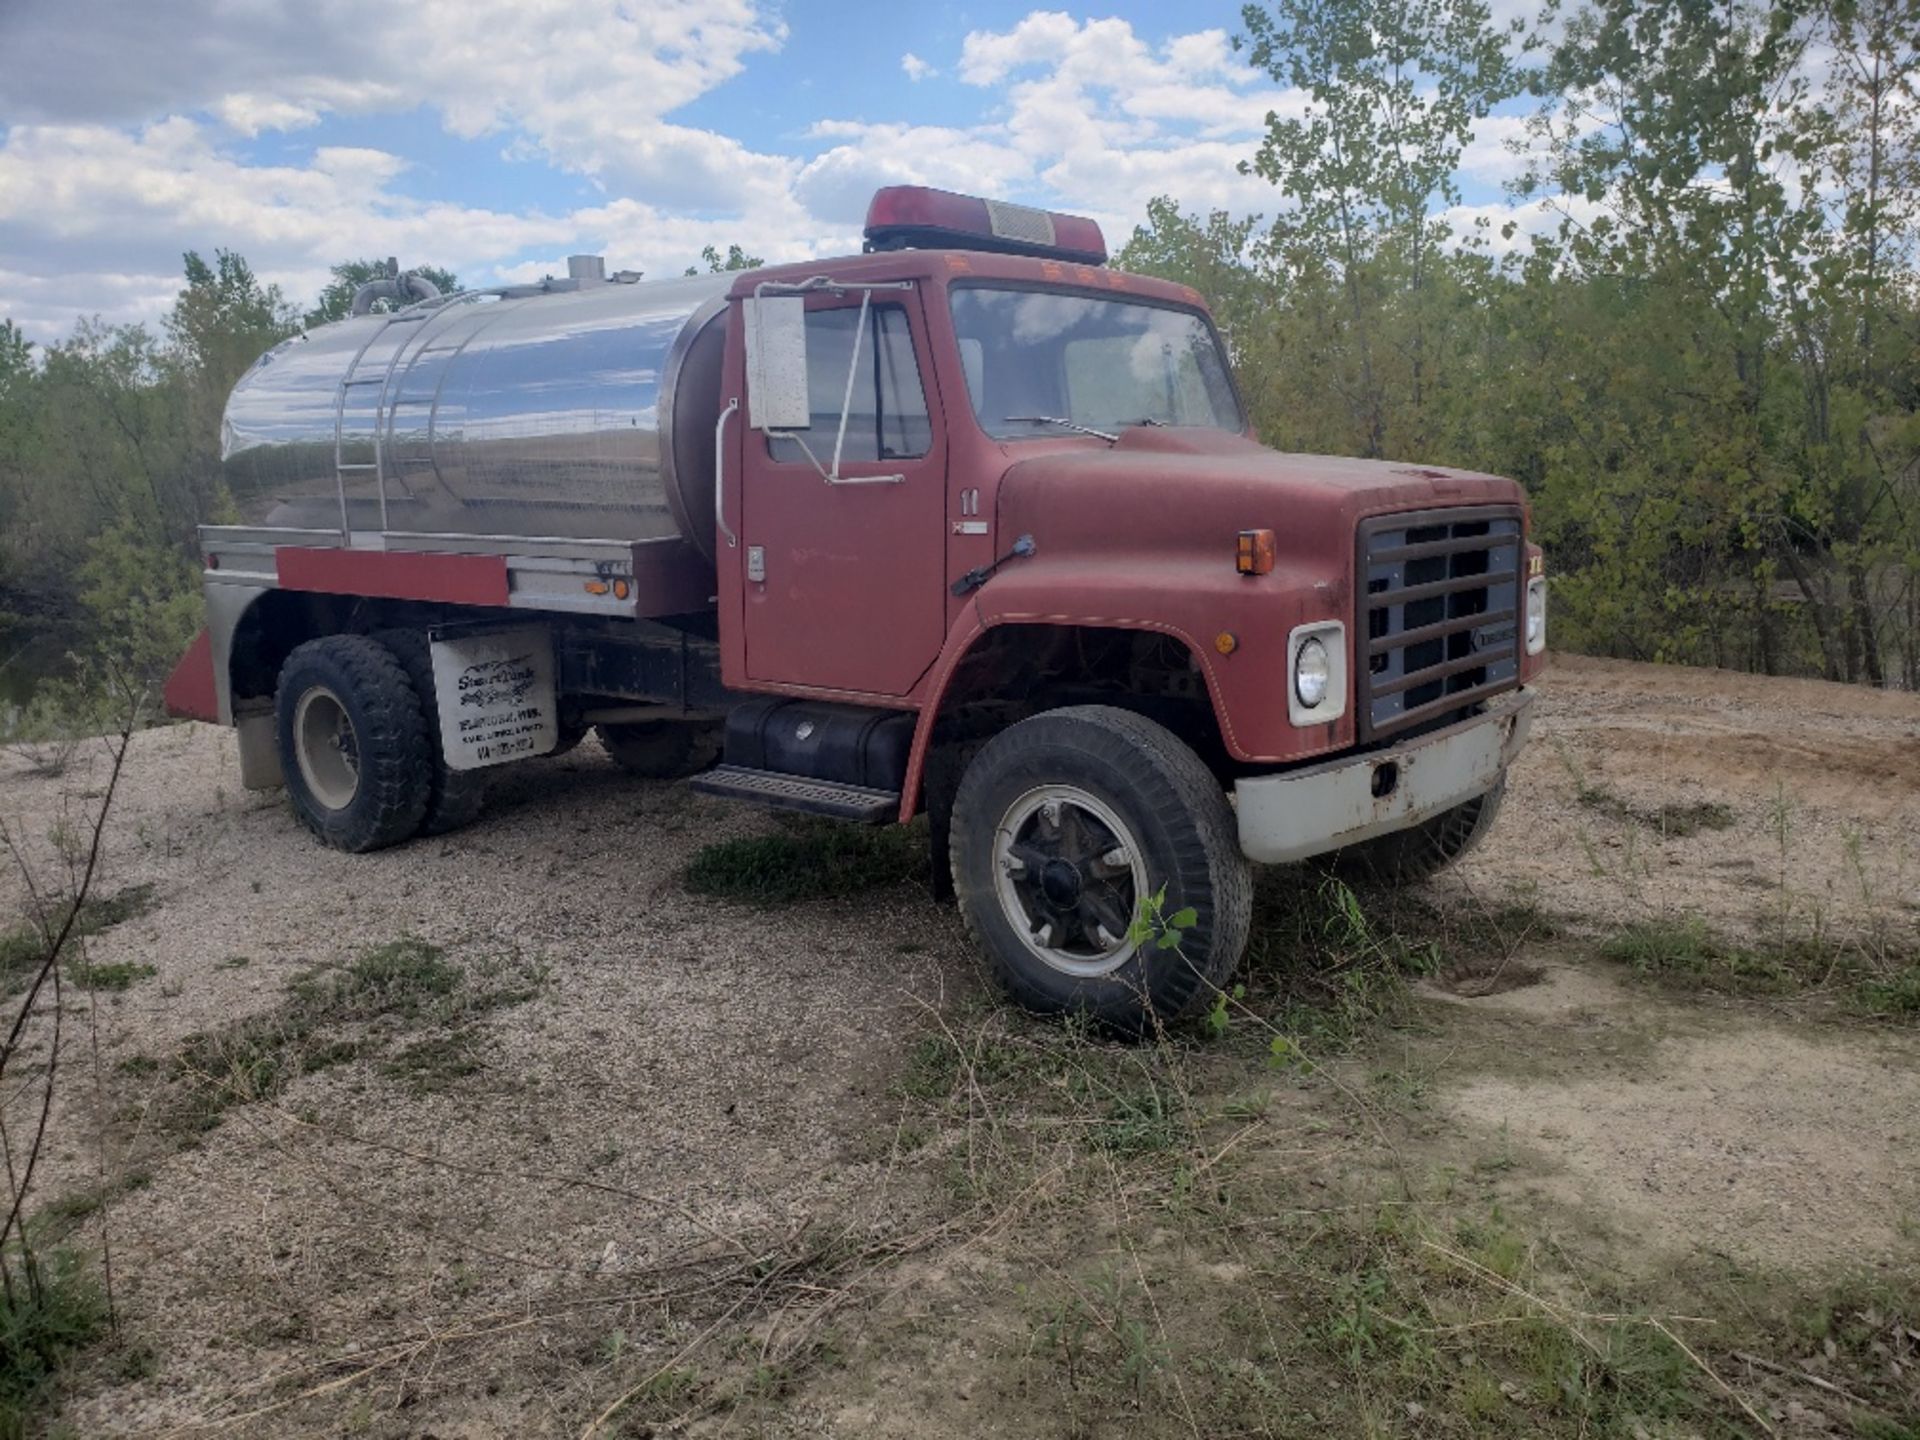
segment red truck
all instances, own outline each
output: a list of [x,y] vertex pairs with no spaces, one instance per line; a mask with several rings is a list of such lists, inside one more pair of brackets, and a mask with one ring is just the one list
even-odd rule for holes
[[[246,524],[203,528],[207,624],[166,688],[171,712],[237,727],[243,784],[287,789],[295,815],[326,845],[366,852],[472,821],[493,766],[566,749],[590,729],[627,770],[770,806],[881,825],[928,814],[935,878],[1019,1003],[1133,1032],[1205,1002],[1236,965],[1251,926],[1251,867],[1332,855],[1391,883],[1433,874],[1487,831],[1528,726],[1532,678],[1544,663],[1545,581],[1522,490],[1509,479],[1420,465],[1274,453],[1255,442],[1207,307],[1191,288],[1112,269],[1093,221],[919,187],[875,194],[860,256],[654,283],[576,256],[565,280],[444,296],[413,275],[364,286],[350,318],[294,337],[263,356],[234,390],[222,425],[226,476]],[[1179,944],[1136,940],[1156,901]]]

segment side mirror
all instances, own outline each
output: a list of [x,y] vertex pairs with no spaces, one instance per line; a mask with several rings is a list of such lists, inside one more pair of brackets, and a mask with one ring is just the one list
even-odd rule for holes
[[750,296],[744,302],[749,425],[762,431],[808,429],[811,424],[803,296]]

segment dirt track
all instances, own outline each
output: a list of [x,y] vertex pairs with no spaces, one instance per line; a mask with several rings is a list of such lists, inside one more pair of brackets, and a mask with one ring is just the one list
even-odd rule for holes
[[[124,1322],[153,1349],[150,1375],[84,1369],[63,1417],[83,1433],[154,1430],[245,1412],[351,1370],[313,1369],[447,1327],[500,1330],[484,1344],[420,1352],[399,1391],[361,1412],[355,1389],[241,1422],[239,1433],[333,1433],[349,1418],[379,1434],[573,1433],[624,1378],[604,1317],[589,1334],[513,1321],[574,1295],[633,1293],[618,1325],[679,1334],[645,1297],[659,1261],[745,1233],[794,1233],[830,1222],[876,1237],[913,1234],[937,1215],[937,1176],[899,1161],[891,1086],[928,1018],[983,985],[953,917],[907,888],[771,913],[693,898],[677,878],[700,846],[772,823],[672,787],[626,780],[593,747],[510,774],[472,831],[365,858],[315,848],[275,797],[239,792],[229,735],[190,725],[138,736],[110,831],[105,889],[152,883],[158,908],[92,942],[93,961],[140,960],[158,974],[98,1003],[103,1065],[168,1055],[190,1036],[281,1005],[290,979],[409,933],[434,942],[472,972],[505,965],[544,971],[536,997],[482,1017],[477,1068],[426,1094],[392,1082],[373,1056],[300,1077],[274,1101],[238,1107],[191,1148],[152,1147],[136,1081],[114,1081],[126,1145],[151,1179],[109,1204]],[[1779,923],[1782,904],[1819,924],[1871,912],[1911,930],[1920,911],[1920,699],[1817,684],[1571,659],[1549,673],[1536,731],[1491,844],[1434,890],[1449,905],[1530,896],[1572,932],[1545,949],[1546,983],[1481,1000],[1432,999],[1446,1061],[1434,1082],[1457,1147],[1504,1135],[1537,1157],[1512,1192],[1632,1232],[1651,1257],[1718,1247],[1768,1265],[1819,1266],[1842,1254],[1885,1266],[1918,1264],[1920,1082],[1912,1033],[1804,1027],[1795,1016],[1660,997],[1586,958],[1587,941],[1639,916],[1690,910],[1733,932]],[[61,780],[31,777],[17,757],[0,757],[0,811],[36,866],[51,864],[48,830],[104,781],[101,755],[91,751]],[[794,1403],[818,1435],[976,1433],[964,1413],[904,1426],[860,1396],[858,1366],[845,1393],[810,1393]],[[1713,801],[1732,811],[1732,827],[1679,836],[1590,803],[1602,791],[1633,811]],[[46,1195],[89,1185],[96,1159],[72,1149],[55,1156]],[[0,904],[23,899],[10,873]]]

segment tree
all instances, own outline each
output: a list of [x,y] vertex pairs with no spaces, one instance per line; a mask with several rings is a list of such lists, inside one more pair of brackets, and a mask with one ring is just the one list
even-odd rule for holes
[[[350,314],[354,295],[361,285],[390,276],[386,261],[365,259],[343,261],[331,267],[332,278],[321,294],[315,306],[305,313],[303,324],[308,329],[345,318]],[[414,267],[413,271],[433,282],[443,294],[453,294],[461,288],[455,273],[440,267],[425,265]],[[376,301],[376,309],[385,310],[395,308],[390,301]]]
[[[766,263],[759,257],[749,256],[739,244],[730,244],[724,258],[713,245],[704,246],[700,257],[706,266],[706,274],[718,274],[760,268]],[[690,277],[702,273],[698,266],[688,266],[684,274]]]
[[186,283],[164,325],[184,364],[230,389],[230,385],[261,353],[297,329],[295,314],[277,285],[261,286],[245,259],[233,252],[218,249],[211,267],[194,251],[183,256]]
[[[1743,590],[1763,669],[1780,666],[1789,608],[1775,577],[1788,576],[1818,640],[1825,673],[1835,678],[1878,674],[1862,574],[1848,580],[1855,602],[1835,593],[1833,560],[1850,566],[1861,532],[1848,464],[1833,444],[1831,297],[1814,294],[1827,219],[1814,177],[1838,138],[1829,113],[1812,101],[1808,55],[1816,34],[1809,0],[1607,0],[1573,17],[1540,82],[1547,98],[1537,130],[1548,151],[1545,175],[1563,196],[1573,197],[1553,245],[1556,261],[1573,284],[1635,287],[1639,358],[1631,373],[1660,376],[1640,397],[1647,419],[1625,446],[1634,460],[1568,500],[1597,524],[1607,509],[1620,546],[1697,552],[1704,566],[1689,600],[1718,607]],[[1679,529],[1669,536],[1621,529],[1652,494],[1670,498]]]
[[[1273,182],[1294,204],[1275,221],[1266,248],[1283,275],[1313,289],[1338,291],[1342,309],[1325,316],[1343,372],[1341,385],[1360,431],[1360,452],[1373,457],[1420,443],[1430,370],[1428,297],[1435,255],[1452,233],[1435,208],[1459,201],[1455,172],[1475,122],[1520,89],[1506,41],[1483,0],[1277,0],[1270,8],[1250,3],[1242,13],[1252,63],[1279,84],[1308,93],[1309,102],[1300,116],[1269,114],[1267,133],[1256,156],[1240,168]],[[1406,401],[1405,435],[1396,435],[1389,411],[1395,392]]]
[[1136,227],[1128,241],[1112,257],[1114,268],[1155,276],[1191,286],[1206,298],[1217,322],[1231,343],[1250,320],[1262,284],[1250,261],[1250,245],[1261,218],[1256,215],[1237,219],[1225,210],[1215,210],[1204,216],[1183,214],[1172,197],[1162,196],[1149,201],[1147,224]]
[[1815,37],[1830,53],[1822,94],[1824,115],[1806,155],[1807,189],[1826,200],[1827,224],[1812,240],[1813,261],[1803,282],[1790,290],[1796,345],[1806,382],[1809,424],[1822,451],[1826,506],[1817,519],[1830,529],[1834,556],[1845,572],[1845,597],[1840,638],[1844,673],[1881,684],[1886,670],[1878,639],[1880,611],[1905,609],[1901,673],[1909,688],[1920,687],[1920,647],[1913,634],[1920,609],[1914,573],[1920,569],[1920,530],[1909,520],[1920,441],[1912,415],[1912,329],[1913,267],[1920,205],[1920,0],[1829,0],[1815,12]]
[[9,587],[19,562],[26,517],[21,513],[30,438],[37,429],[36,376],[31,343],[12,321],[0,321],[0,538],[0,591]]

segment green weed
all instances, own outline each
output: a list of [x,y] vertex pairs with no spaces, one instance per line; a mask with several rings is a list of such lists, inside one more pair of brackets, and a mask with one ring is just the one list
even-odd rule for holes
[[380,1067],[382,1074],[401,1083],[415,1096],[436,1093],[448,1089],[460,1080],[482,1072],[485,1068],[481,1051],[482,1039],[474,1029],[463,1028],[448,1033],[430,1037],[408,1046]]
[[35,1417],[56,1374],[69,1356],[96,1340],[103,1331],[108,1317],[101,1292],[77,1255],[62,1250],[43,1260],[30,1255],[10,1257],[15,1267],[11,1288],[0,1292],[0,1436],[19,1436],[34,1432]]
[[344,968],[301,977],[290,985],[287,1000],[272,1013],[189,1038],[169,1070],[175,1086],[168,1115],[174,1128],[190,1134],[212,1128],[231,1106],[271,1098],[299,1075],[350,1062],[378,1048],[384,1032],[421,1026],[448,1027],[447,1032],[415,1042],[382,1066],[382,1073],[421,1094],[440,1089],[480,1068],[473,1019],[494,1009],[523,1003],[539,991],[541,972],[510,961],[464,970],[448,961],[439,947],[418,938],[403,938],[366,951]]
[[1701,976],[1729,953],[1698,916],[1659,917],[1629,925],[1606,939],[1601,946],[1602,957],[1626,964],[1643,973]]
[[1764,935],[1755,943],[1738,943],[1714,932],[1699,915],[1660,915],[1625,926],[1601,943],[1602,957],[1632,966],[1636,973],[1679,985],[1745,995],[1777,995],[1838,988],[1853,1009],[1878,1018],[1900,1021],[1920,1020],[1920,960],[1910,942],[1881,935],[1838,935],[1815,919],[1801,927],[1776,927],[1770,910]]
[[[88,898],[73,921],[68,938],[89,938],[149,912],[153,907],[153,885],[141,884],[122,889],[110,896]],[[0,934],[0,994],[15,993],[27,986],[45,958],[48,940],[36,924],[22,923]],[[55,901],[49,921],[50,932],[57,936],[71,913],[71,901]],[[107,983],[100,988],[124,989],[136,976],[130,974],[122,984]],[[148,974],[154,973],[149,967],[140,967]]]
[[710,844],[695,854],[684,875],[684,883],[691,892],[763,905],[786,905],[812,900],[843,897],[925,880],[928,872],[927,841],[924,825],[872,827],[808,820],[790,823],[777,833]]
[[1175,1150],[1185,1142],[1189,1133],[1178,1099],[1159,1086],[1147,1086],[1141,1089],[1115,1096],[1106,1108],[1105,1116],[1091,1128],[1090,1137],[1093,1148],[1107,1153],[1122,1156]]
[[1866,980],[1859,985],[1857,995],[1859,1006],[1873,1015],[1912,1022],[1920,1019],[1920,963],[1906,967],[1886,977]]
[[67,970],[69,978],[82,989],[116,992],[128,990],[137,980],[153,977],[157,972],[154,966],[139,962],[93,963],[76,959],[68,963]]

